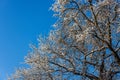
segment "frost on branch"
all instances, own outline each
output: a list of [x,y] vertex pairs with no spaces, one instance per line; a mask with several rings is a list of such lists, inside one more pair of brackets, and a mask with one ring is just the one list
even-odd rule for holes
[[[119,80],[120,78],[120,28],[120,11],[119,13],[120,5],[120,1],[118,0],[84,0],[86,1],[80,0],[55,0],[55,3],[53,4],[51,9],[57,14],[58,19],[54,25],[54,29],[50,31],[48,36],[46,37],[42,37],[38,38],[38,43],[39,41],[38,47],[32,47],[33,50],[26,56],[25,61],[29,66],[29,68],[27,69],[23,69],[16,73],[17,76],[14,76],[14,79],[18,78],[18,80],[22,78],[22,80],[75,80],[77,79],[82,80]],[[27,74],[28,75],[23,75],[23,73]]]
[[51,9],[56,12],[60,12],[64,10],[64,5],[68,3],[70,1],[68,0],[56,0],[54,4],[52,5]]

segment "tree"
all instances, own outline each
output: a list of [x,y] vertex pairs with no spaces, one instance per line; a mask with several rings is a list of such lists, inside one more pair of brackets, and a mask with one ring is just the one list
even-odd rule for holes
[[58,19],[54,25],[54,30],[51,30],[48,37],[42,38],[41,37],[37,40],[39,41],[38,47],[33,46],[32,48],[33,48],[32,52],[27,56],[26,55],[25,61],[29,66],[30,64],[30,68],[17,70],[15,74],[12,76],[10,80],[41,80],[119,80],[120,78],[120,1],[118,0],[66,0],[56,0],[54,4],[52,5],[51,9],[55,12],[54,17],[55,15]]

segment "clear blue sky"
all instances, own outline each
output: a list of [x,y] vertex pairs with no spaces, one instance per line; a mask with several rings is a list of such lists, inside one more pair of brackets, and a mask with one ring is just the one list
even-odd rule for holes
[[37,43],[37,39],[39,35],[40,34],[44,35],[48,34],[49,30],[50,30],[51,26],[55,21],[55,18],[52,17],[52,11],[49,11],[49,7],[52,5],[53,1],[54,0],[0,0],[0,80],[4,80],[7,74],[11,74],[15,69],[15,67],[21,66],[21,62],[24,62],[24,57],[30,49],[29,46],[30,43]]

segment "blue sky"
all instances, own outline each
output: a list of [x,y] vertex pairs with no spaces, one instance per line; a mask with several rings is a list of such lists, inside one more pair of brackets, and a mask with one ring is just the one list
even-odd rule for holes
[[49,7],[52,5],[53,1],[54,0],[0,0],[0,80],[4,80],[7,74],[9,75],[10,74],[14,72],[15,68],[22,65],[22,62],[24,62],[24,57],[30,49],[29,46],[30,43],[36,44],[37,43],[37,39],[39,35],[40,34],[44,35],[48,34],[48,33],[50,29],[52,24],[54,24],[55,20],[56,19],[52,17],[53,13],[52,11],[49,11]]

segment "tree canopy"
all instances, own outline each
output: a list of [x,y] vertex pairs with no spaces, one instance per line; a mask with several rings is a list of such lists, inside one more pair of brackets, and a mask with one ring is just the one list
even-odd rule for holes
[[57,17],[57,22],[53,25],[54,29],[50,31],[48,36],[44,37],[45,38],[41,37],[38,38],[38,43],[39,41],[38,47],[36,47],[32,45],[32,50],[25,58],[25,63],[29,65],[29,68],[24,68],[16,70],[15,74],[14,74],[8,79],[11,80],[119,80],[120,78],[120,1],[118,0],[55,0],[55,1],[51,8],[49,8],[55,12],[54,16]]

